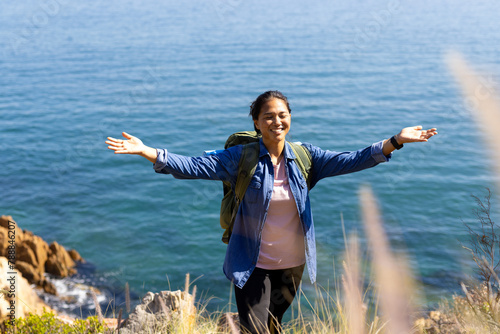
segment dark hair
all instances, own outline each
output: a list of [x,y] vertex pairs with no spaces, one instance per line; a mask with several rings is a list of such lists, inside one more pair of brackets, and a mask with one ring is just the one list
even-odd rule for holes
[[[263,105],[269,101],[273,99],[279,99],[283,101],[286,105],[289,112],[291,113],[291,110],[288,101],[287,97],[283,95],[280,91],[274,90],[276,91],[268,91],[258,96],[256,100],[251,103],[250,107],[250,111],[249,115],[252,116],[252,120],[257,120]],[[257,133],[260,133],[260,130],[257,129],[254,123],[254,128]]]

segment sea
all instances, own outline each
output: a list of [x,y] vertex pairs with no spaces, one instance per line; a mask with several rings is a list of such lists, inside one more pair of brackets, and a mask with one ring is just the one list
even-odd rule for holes
[[0,215],[11,215],[21,228],[78,251],[86,260],[75,277],[59,280],[52,277],[64,298],[43,297],[59,309],[78,316],[92,314],[94,305],[84,285],[99,288],[101,306],[109,314],[125,307],[125,291],[128,284],[132,307],[149,291],[184,289],[186,273],[197,288],[197,300],[209,310],[236,310],[231,284],[221,271],[226,249],[218,219],[223,185],[217,181],[181,180],[154,172],[152,163],[138,156],[112,154],[105,143],[107,137],[121,138],[123,130],[139,138],[148,146],[195,157],[207,150],[222,149],[226,138],[234,132],[253,129],[248,106],[262,92],[278,89],[288,97],[293,115],[289,140],[311,143],[325,149],[341,152],[360,149],[392,136],[407,126],[437,127],[439,134],[425,143],[412,143],[393,153],[390,161],[365,171],[322,180],[310,193],[317,238],[318,278],[315,287],[304,274],[302,288],[309,301],[317,299],[316,286],[335,292],[343,273],[345,235],[358,234],[363,255],[370,260],[360,209],[359,187],[370,185],[376,197],[387,236],[394,253],[404,254],[417,284],[415,299],[419,308],[428,309],[460,292],[460,282],[476,275],[473,260],[465,248],[470,236],[465,223],[478,231],[477,203],[473,196],[483,199],[491,189],[491,218],[498,219],[500,206],[491,156],[472,114],[473,103],[465,99],[448,66],[449,55],[459,53],[479,73],[489,93],[500,95],[500,27],[498,23],[499,1],[313,0],[309,1],[217,0],[158,1],[120,0],[31,0],[0,2]]

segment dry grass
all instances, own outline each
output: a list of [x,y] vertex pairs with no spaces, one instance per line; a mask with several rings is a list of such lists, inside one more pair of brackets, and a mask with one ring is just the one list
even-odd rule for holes
[[479,75],[468,65],[462,55],[458,53],[450,53],[447,58],[448,65],[451,71],[454,75],[463,92],[463,107],[471,113],[484,142],[489,150],[488,154],[492,159],[492,168],[495,172],[500,181],[500,155],[500,104],[499,99],[495,90],[499,87],[493,87],[490,78],[485,75]]
[[383,229],[379,212],[371,188],[366,186],[361,189],[360,195],[363,218],[366,234],[370,244],[372,253],[375,283],[378,288],[381,311],[388,323],[387,328],[387,333],[411,333],[412,321],[411,317],[413,314],[411,302],[414,289],[404,261],[398,259],[392,254],[385,234]]

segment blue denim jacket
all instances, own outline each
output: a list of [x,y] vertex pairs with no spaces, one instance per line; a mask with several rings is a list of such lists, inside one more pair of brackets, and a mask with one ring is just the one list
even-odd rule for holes
[[[268,151],[260,139],[260,154],[257,167],[240,207],[235,220],[233,230],[227,249],[223,269],[226,276],[237,286],[242,288],[255,268],[258,259],[262,232],[273,190],[274,180],[274,169]],[[234,189],[242,147],[238,145],[211,155],[198,157],[190,157],[169,153],[164,149],[159,149],[154,169],[159,173],[170,174],[177,179],[204,179],[229,181]],[[311,190],[322,178],[359,171],[389,160],[391,156],[384,156],[382,152],[382,141],[357,151],[349,152],[342,152],[326,151],[309,144],[303,144],[312,154]],[[305,237],[305,243],[306,261],[311,281],[314,284],[316,277],[316,251],[313,221],[307,184],[294,160],[295,155],[287,142],[284,152],[284,158],[286,162],[286,173],[289,179],[289,185],[297,206]]]

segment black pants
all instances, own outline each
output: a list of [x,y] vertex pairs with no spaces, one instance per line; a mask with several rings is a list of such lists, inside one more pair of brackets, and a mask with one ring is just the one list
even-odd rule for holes
[[235,286],[235,295],[239,316],[241,329],[243,333],[256,333],[260,334],[269,332],[272,333],[280,333],[282,317],[291,304],[295,296],[303,274],[304,265],[292,268],[279,270],[267,270],[259,268],[255,269],[242,289]]

